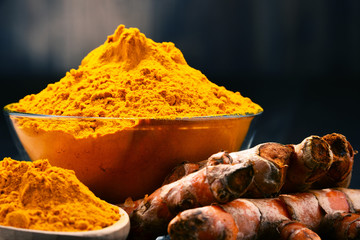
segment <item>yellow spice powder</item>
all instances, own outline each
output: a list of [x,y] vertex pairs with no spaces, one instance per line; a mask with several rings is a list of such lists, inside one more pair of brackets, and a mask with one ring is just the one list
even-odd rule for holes
[[51,115],[98,117],[130,118],[134,117],[149,118],[176,118],[200,116],[237,114],[242,115],[258,113],[262,111],[261,107],[239,93],[230,91],[209,81],[206,76],[199,71],[189,66],[185,60],[181,51],[170,42],[157,43],[147,37],[136,28],[126,28],[121,24],[116,30],[114,34],[108,37],[104,44],[90,52],[82,61],[78,69],[72,69],[59,81],[53,84],[49,84],[44,90],[37,94],[32,94],[27,96],[11,106],[11,110],[22,112]]
[[95,230],[104,228],[113,224],[119,219],[119,212],[118,208],[98,198],[84,185],[77,179],[73,171],[51,166],[47,160],[39,160],[32,162],[17,161],[9,158],[4,158],[0,163],[0,225],[40,230],[59,231],[74,231]]

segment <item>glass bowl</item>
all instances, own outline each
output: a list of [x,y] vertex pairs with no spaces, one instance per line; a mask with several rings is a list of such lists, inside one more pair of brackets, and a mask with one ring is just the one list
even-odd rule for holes
[[[77,177],[99,197],[112,203],[121,203],[128,197],[135,199],[142,198],[161,186],[163,180],[173,167],[185,161],[194,162],[205,160],[213,154],[223,150],[229,152],[238,151],[241,147],[246,148],[250,146],[254,134],[253,119],[262,113],[247,116],[235,115],[166,119],[118,118],[92,117],[81,117],[46,115],[30,114],[11,111],[11,104],[3,108],[6,115],[17,146],[21,154],[21,158],[27,160],[48,159],[52,165],[74,170]],[[100,134],[93,130],[97,128],[101,128],[107,130]],[[125,121],[128,127],[121,127]]]

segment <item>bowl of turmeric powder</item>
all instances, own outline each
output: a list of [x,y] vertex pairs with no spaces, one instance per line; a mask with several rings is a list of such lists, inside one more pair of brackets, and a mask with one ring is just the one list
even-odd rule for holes
[[5,158],[0,161],[0,207],[1,211],[0,220],[0,239],[5,240],[44,239],[86,239],[90,240],[101,239],[126,239],[130,230],[130,222],[129,217],[125,210],[109,203],[97,197],[82,183],[77,178],[74,171],[65,169],[51,165],[48,160],[44,159],[36,160],[32,162],[15,160],[10,158]]
[[17,142],[31,160],[45,158],[53,165],[74,170],[78,178],[84,183],[98,196],[113,203],[124,201],[127,197],[140,198],[158,188],[171,168],[184,161],[203,161],[219,150],[236,151],[241,147],[253,120],[261,114],[263,109],[249,98],[220,86],[208,80],[204,74],[188,65],[180,50],[171,42],[157,43],[148,38],[136,28],[126,28],[121,24],[113,35],[109,36],[104,44],[93,50],[83,59],[79,68],[70,70],[60,81],[50,84],[39,93],[27,95],[17,103],[9,104],[4,108]]

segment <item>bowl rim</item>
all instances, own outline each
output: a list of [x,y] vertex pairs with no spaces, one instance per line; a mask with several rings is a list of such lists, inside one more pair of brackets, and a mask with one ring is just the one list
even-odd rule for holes
[[104,236],[107,234],[115,233],[119,231],[124,230],[128,233],[129,233],[130,225],[130,221],[129,216],[125,210],[118,206],[116,206],[119,210],[120,219],[110,226],[98,230],[78,231],[59,231],[41,230],[22,228],[15,227],[9,226],[5,226],[1,225],[0,230],[3,229],[11,230],[19,232],[38,234],[47,235],[57,235],[73,237],[89,237]]
[[257,113],[251,113],[243,115],[241,114],[226,114],[216,115],[204,116],[182,117],[158,117],[154,118],[148,117],[96,117],[78,116],[56,115],[51,115],[31,113],[20,112],[9,109],[14,102],[3,107],[3,109],[6,113],[10,115],[14,115],[24,117],[47,118],[52,118],[75,119],[79,119],[102,120],[177,120],[177,121],[181,120],[190,121],[195,120],[193,121],[200,120],[209,120],[222,119],[243,118],[254,117],[262,114],[265,111],[263,110]]

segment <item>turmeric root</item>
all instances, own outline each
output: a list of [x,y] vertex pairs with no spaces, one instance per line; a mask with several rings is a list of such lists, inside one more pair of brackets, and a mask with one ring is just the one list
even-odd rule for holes
[[[261,236],[286,236],[296,239],[306,235],[316,240],[318,236],[313,232],[318,230],[323,218],[323,214],[333,214],[333,207],[342,212],[360,212],[360,194],[355,190],[309,191],[309,188],[320,187],[347,186],[349,182],[353,163],[354,152],[349,142],[341,134],[331,134],[323,137],[311,136],[296,145],[284,145],[277,143],[264,143],[244,151],[230,153],[220,152],[213,155],[207,160],[197,163],[185,163],[177,167],[165,181],[163,186],[141,202],[130,215],[132,229],[131,234],[138,238],[155,236],[164,232],[168,223],[178,213],[187,209],[196,208],[216,203],[225,203],[239,196],[254,198],[276,196],[280,193],[303,191],[308,190],[306,193],[294,195],[281,195],[275,200],[254,199],[240,201],[248,207],[243,211],[231,206],[241,203],[237,200],[219,207],[213,206],[209,209],[205,208],[207,212],[220,214],[224,217],[223,230],[209,228],[205,223],[212,220],[207,217],[203,218],[201,214],[197,218],[193,216],[192,221],[176,221],[176,227],[171,228],[176,236],[176,232],[199,225],[199,233],[193,236],[215,236],[235,236],[239,239],[251,239]],[[230,214],[238,229],[230,230],[226,227],[229,223],[228,214]],[[240,169],[247,165],[251,165],[251,171],[240,177]],[[336,203],[329,204],[330,199],[337,199]],[[249,215],[245,223],[242,219],[244,215]],[[269,213],[278,211],[275,217]],[[231,209],[231,214],[227,212],[227,208]],[[188,237],[195,233],[190,231]],[[242,166],[235,171],[237,165]],[[352,205],[346,199],[351,199]],[[182,236],[188,236],[183,231]],[[339,173],[335,170],[340,167]],[[259,216],[255,213],[257,208]],[[198,223],[204,221],[204,225]],[[233,216],[235,211],[238,215]]]
[[180,164],[172,169],[171,173],[165,178],[162,185],[164,185],[169,184],[178,180],[185,176],[197,171],[206,165],[206,162],[204,161],[195,163],[189,162],[184,162],[181,164]]
[[[209,166],[213,166],[219,164],[232,164],[232,160],[230,156],[225,152],[220,152],[220,153],[213,155],[217,157],[210,157],[209,159],[198,162],[186,162],[186,161],[181,164],[180,164],[173,168],[171,172],[165,179],[163,183],[163,185],[168,184],[170,183],[178,180],[185,176],[197,171],[204,167]],[[242,161],[246,163],[246,160]]]
[[345,136],[335,133],[324,135],[323,139],[328,143],[333,154],[333,161],[330,168],[324,176],[313,184],[313,188],[318,188],[318,189],[331,186],[332,187],[348,187],[350,183],[352,172],[354,157],[356,151],[354,151],[351,145],[347,140]]
[[[289,166],[287,170],[286,179],[285,183],[281,191],[284,193],[304,191],[310,189],[312,184],[317,181],[327,173],[333,161],[333,154],[328,143],[322,138],[318,136],[309,136],[303,140],[300,144],[294,145],[288,145],[294,148],[294,153],[291,158]],[[332,187],[328,185],[327,187]]]
[[263,197],[272,196],[278,194],[285,181],[286,171],[290,158],[293,154],[293,150],[290,146],[286,146],[278,143],[264,143],[247,150],[232,153],[220,152],[213,155],[207,160],[197,163],[185,163],[176,167],[168,177],[166,178],[165,183],[169,183],[174,180],[179,179],[187,174],[197,171],[206,166],[212,166],[218,164],[242,164],[249,161],[253,164],[255,174],[252,182],[246,192],[244,196],[251,197]]
[[293,152],[293,149],[287,146],[277,143],[264,143],[243,151],[228,153],[232,160],[233,164],[237,164],[246,161],[252,161],[255,173],[253,182],[250,185],[244,196],[253,198],[274,196],[274,195],[279,193],[285,182],[286,170]]
[[293,152],[293,148],[277,143],[271,143],[266,143],[260,144],[250,149],[232,153],[220,152],[212,155],[207,161],[203,161],[199,163],[186,163],[177,167],[167,179],[177,179],[183,177],[188,172],[194,172],[197,168],[201,169],[203,166],[221,164],[236,164],[243,163],[248,161],[252,162],[255,173],[254,179],[249,188],[245,194],[246,196],[255,197],[264,197],[274,195],[278,193],[283,185],[285,180],[286,169],[289,163],[290,158]]
[[154,237],[166,232],[166,227],[170,220],[183,210],[212,204],[213,202],[224,203],[230,201],[241,196],[247,189],[252,181],[254,173],[252,165],[249,161],[245,163],[233,165],[229,164],[221,164],[213,166],[208,166],[184,177],[179,180],[163,186],[147,197],[143,200],[130,216],[131,222],[131,230],[130,235],[135,239]]
[[[359,225],[360,221],[355,215],[354,201],[360,198],[360,190],[351,190],[349,195],[346,189],[338,188],[340,189],[332,189],[314,190],[309,192],[287,195],[281,195],[277,198],[257,199],[236,199],[228,203],[220,205],[214,205],[198,208],[186,210],[177,215],[168,225],[168,232],[172,240],[185,239],[212,239],[244,239],[321,239],[318,237],[324,235],[333,228],[337,228],[341,237],[347,236],[339,239],[354,239],[360,237]],[[219,225],[211,224],[219,221]],[[333,219],[338,220],[333,223]]]
[[[202,207],[182,212],[172,220],[169,226],[168,232],[170,236],[170,239],[193,240],[204,239],[208,240],[227,239],[237,239],[238,230],[238,224],[235,218],[221,207],[217,205],[211,205],[213,206]],[[252,239],[247,237],[247,234],[253,235],[253,232],[256,231],[257,224],[246,224],[242,239]],[[251,231],[248,234],[245,230]],[[259,221],[256,217],[254,220]]]
[[308,228],[303,224],[296,221],[292,221],[288,220],[290,221],[285,221],[280,224],[278,228],[278,230],[280,234],[280,239],[287,240],[321,240],[321,239],[318,234]]
[[355,213],[350,213],[336,212],[332,214],[327,214],[324,219],[322,225],[323,231],[323,235],[324,239],[334,240],[341,239],[359,239],[360,235],[360,215]]
[[232,153],[220,152],[213,155],[207,160],[197,163],[185,163],[177,167],[167,179],[167,183],[178,179],[190,173],[197,171],[208,164],[225,163],[231,163],[235,164],[245,161],[253,161],[255,173],[254,181],[244,196],[253,198],[273,196],[280,192],[283,193],[291,193],[305,191],[314,188],[318,189],[332,187],[348,187],[350,181],[353,162],[355,152],[350,144],[343,135],[335,133],[321,137],[317,136],[310,136],[304,139],[301,143],[297,144],[282,145],[277,143],[264,143],[247,150]]

